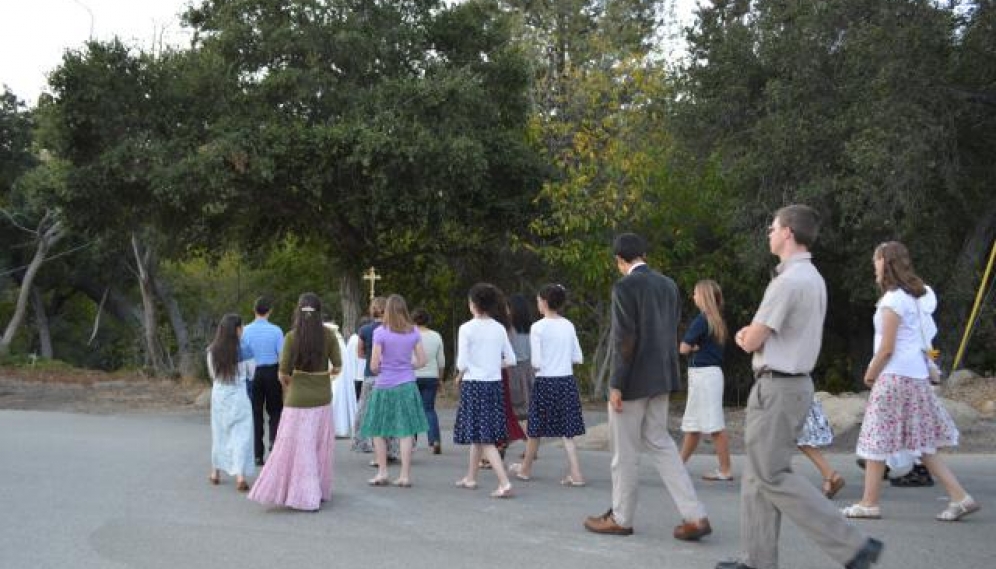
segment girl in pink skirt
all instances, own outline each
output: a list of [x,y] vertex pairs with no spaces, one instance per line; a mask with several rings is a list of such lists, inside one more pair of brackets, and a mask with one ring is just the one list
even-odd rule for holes
[[273,449],[249,495],[249,499],[262,503],[284,506],[299,510],[318,511],[321,502],[331,500],[333,432],[331,410],[331,387],[330,376],[336,373],[342,362],[337,340],[329,329],[323,326],[320,299],[314,293],[303,293],[295,310],[293,329],[285,336],[279,364],[279,376],[284,388],[284,408]]
[[874,318],[874,355],[863,378],[871,390],[857,445],[857,455],[866,460],[865,487],[861,501],[841,510],[846,517],[880,519],[879,492],[887,457],[901,451],[919,456],[929,472],[944,485],[950,500],[949,505],[935,517],[941,521],[956,521],[979,510],[979,506],[965,490],[937,453],[940,447],[958,445],[958,431],[951,418],[934,393],[930,384],[926,350],[936,329],[931,315],[937,303],[934,294],[915,273],[907,249],[900,242],[889,242],[878,245],[873,256],[876,283],[882,292]]

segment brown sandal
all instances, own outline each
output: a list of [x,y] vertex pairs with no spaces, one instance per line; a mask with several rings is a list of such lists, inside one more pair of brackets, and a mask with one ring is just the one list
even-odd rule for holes
[[832,499],[845,485],[845,481],[838,472],[834,471],[829,478],[824,479],[822,486],[822,492],[827,499]]

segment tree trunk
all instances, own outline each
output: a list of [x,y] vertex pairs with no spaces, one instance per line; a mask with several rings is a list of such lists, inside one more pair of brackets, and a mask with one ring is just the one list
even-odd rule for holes
[[340,324],[344,337],[348,338],[351,334],[355,332],[357,327],[356,325],[362,313],[363,300],[358,277],[353,272],[346,270],[340,280],[340,298],[343,316],[343,320]]
[[40,355],[42,359],[50,360],[54,358],[54,353],[51,338],[49,323],[44,302],[41,294],[37,287],[33,286],[31,292],[31,298],[35,315],[35,319],[38,331]]
[[952,365],[966,327],[977,289],[996,236],[996,200],[992,200],[986,207],[973,229],[966,239],[950,277],[942,290],[943,296],[954,300],[946,308],[942,302],[938,322],[939,333],[935,343],[941,351],[942,368]]
[[142,323],[142,311],[130,300],[114,287],[108,287],[84,276],[85,277],[75,277],[72,282],[72,287],[84,294],[105,311],[120,322],[130,326],[140,327]]
[[37,231],[38,240],[35,254],[24,275],[21,285],[14,313],[8,323],[0,342],[0,356],[8,355],[15,335],[23,321],[33,282],[50,249],[59,241],[64,234],[63,227],[60,221],[54,220],[54,215],[47,212],[39,223]]
[[155,375],[161,374],[165,368],[162,356],[160,352],[157,331],[158,324],[155,303],[154,287],[152,282],[151,269],[153,261],[153,252],[151,247],[146,247],[141,244],[137,235],[132,232],[131,241],[138,274],[138,282],[142,298],[143,314],[144,339],[146,351],[146,364]]
[[178,371],[181,377],[194,378],[197,374],[198,370],[196,357],[192,349],[187,325],[179,305],[169,286],[156,274],[152,274],[152,281],[155,291],[159,299],[165,305],[177,343],[178,357]]

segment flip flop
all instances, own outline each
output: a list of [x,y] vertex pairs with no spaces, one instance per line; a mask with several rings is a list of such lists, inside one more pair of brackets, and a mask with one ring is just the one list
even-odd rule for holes
[[857,503],[841,509],[841,513],[847,518],[864,519],[880,519],[881,515],[880,506],[864,506]]
[[513,474],[520,480],[529,481],[532,477],[521,474],[521,470],[522,466],[520,463],[514,463],[508,466],[508,472]]
[[838,472],[833,472],[829,478],[824,479],[822,487],[822,492],[827,499],[832,499],[845,485],[845,481]]
[[408,488],[412,487],[412,483],[408,480],[400,479],[400,478],[391,482],[392,486],[403,488]]
[[368,480],[368,485],[373,486],[386,486],[390,484],[388,477],[375,477]]
[[513,489],[510,483],[505,486],[501,486],[490,494],[490,497],[500,499],[509,498],[513,496]]
[[708,481],[732,481],[734,476],[730,475],[725,475],[717,469],[703,474],[702,479]]
[[472,490],[475,490],[478,486],[477,481],[469,481],[465,478],[458,480],[455,484],[456,487]]
[[582,487],[586,486],[586,482],[583,480],[575,480],[572,476],[568,475],[560,481],[560,484],[564,486],[575,487]]

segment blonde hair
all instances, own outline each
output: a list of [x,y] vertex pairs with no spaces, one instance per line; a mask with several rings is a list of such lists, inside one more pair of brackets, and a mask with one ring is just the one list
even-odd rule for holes
[[699,293],[699,307],[705,316],[708,324],[709,331],[718,344],[725,344],[728,337],[728,329],[722,316],[723,298],[721,289],[717,282],[706,278],[696,283],[694,290]]
[[383,323],[387,328],[393,332],[400,333],[407,333],[413,330],[414,324],[408,310],[407,305],[403,297],[397,294],[391,294],[387,299],[385,305]]

